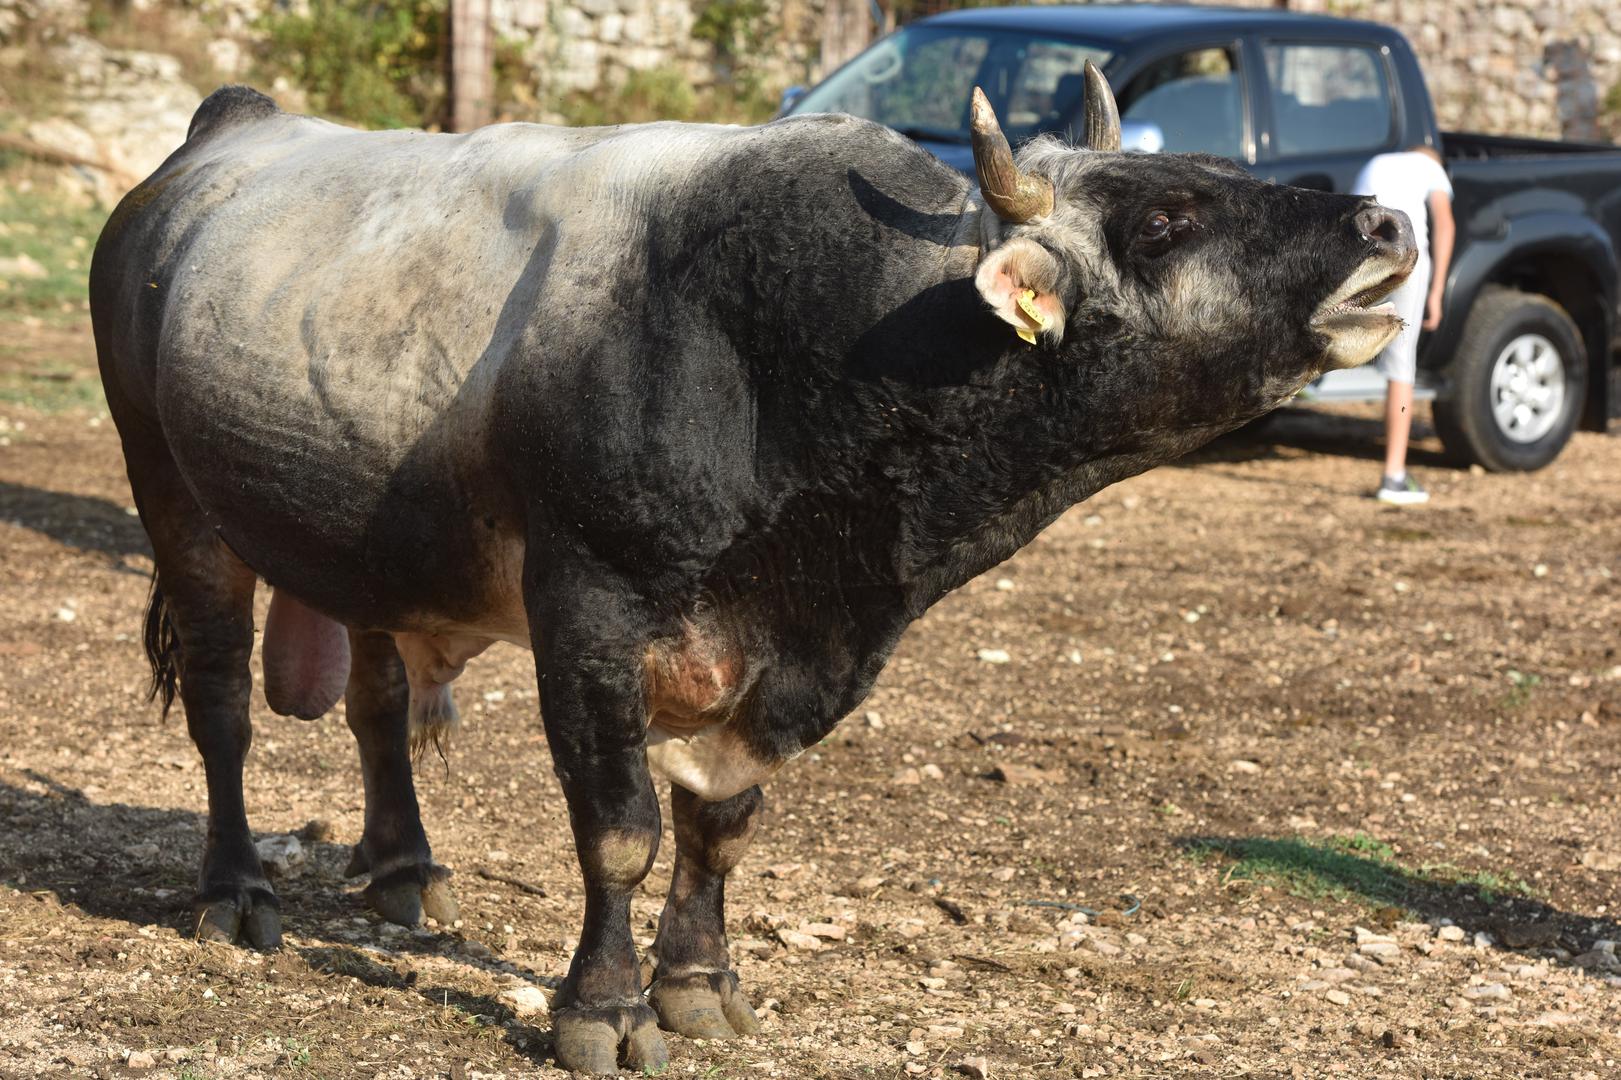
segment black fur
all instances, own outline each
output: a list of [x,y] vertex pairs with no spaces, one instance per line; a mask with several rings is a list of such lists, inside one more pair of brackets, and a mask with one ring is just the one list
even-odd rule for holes
[[280,111],[272,98],[250,87],[242,85],[228,85],[215,90],[199,105],[190,122],[187,135],[188,141],[228,125],[272,115]]

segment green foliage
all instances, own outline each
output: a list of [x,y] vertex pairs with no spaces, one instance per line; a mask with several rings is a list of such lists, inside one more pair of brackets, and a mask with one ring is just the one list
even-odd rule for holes
[[306,10],[273,11],[258,22],[265,35],[260,61],[266,76],[286,75],[306,92],[313,110],[374,127],[424,126],[439,120],[444,108],[443,50],[446,39],[446,12],[444,0],[310,0]]
[[1406,908],[1433,907],[1462,891],[1472,892],[1488,905],[1505,895],[1534,896],[1534,889],[1514,872],[1467,871],[1447,863],[1424,865],[1413,871],[1398,864],[1392,846],[1360,832],[1352,835],[1316,841],[1299,838],[1198,839],[1185,842],[1184,850],[1195,859],[1222,858],[1232,860],[1223,879],[1269,885],[1307,899],[1330,898],[1344,903],[1359,902]]
[[723,59],[731,61],[746,57],[763,46],[770,30],[767,19],[768,9],[764,0],[710,0],[698,11],[691,34],[695,39],[711,43]]
[[620,88],[588,93],[575,93],[558,104],[565,122],[574,126],[596,126],[664,120],[754,123],[769,118],[775,105],[753,88],[734,86],[719,86],[698,91],[682,71],[670,66],[631,73]]
[[1511,669],[1506,673],[1511,688],[1502,698],[1502,706],[1507,709],[1518,709],[1528,703],[1534,690],[1542,681],[1540,676],[1524,673]]

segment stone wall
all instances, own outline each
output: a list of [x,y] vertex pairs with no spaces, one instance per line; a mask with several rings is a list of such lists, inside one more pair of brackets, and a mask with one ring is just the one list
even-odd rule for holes
[[[1621,84],[1621,0],[1288,0],[1292,10],[1367,19],[1395,26],[1410,39],[1426,75],[1443,128],[1578,139],[1621,139],[1621,101],[1604,102]],[[1271,0],[1231,0],[1249,6],[1275,7]]]

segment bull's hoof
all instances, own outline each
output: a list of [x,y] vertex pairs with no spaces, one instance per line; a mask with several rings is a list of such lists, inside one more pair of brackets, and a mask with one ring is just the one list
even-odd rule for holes
[[402,867],[371,881],[364,891],[364,898],[368,906],[385,920],[406,927],[421,926],[424,916],[432,918],[442,925],[450,925],[459,915],[459,906],[448,884],[449,870],[436,864]]
[[692,972],[660,979],[653,983],[648,997],[662,1028],[691,1038],[722,1039],[758,1033],[760,1029],[758,1018],[740,988],[736,973],[729,971]]
[[572,1006],[554,1013],[554,1045],[559,1068],[589,1075],[610,1075],[618,1072],[621,1063],[631,1072],[648,1073],[660,1071],[668,1065],[668,1052],[652,1010],[644,1004],[602,1008]]
[[274,950],[280,948],[282,937],[279,902],[274,893],[265,888],[251,887],[240,891],[236,895],[211,899],[201,895],[194,903],[195,935],[198,940],[226,944],[244,943],[261,950]]

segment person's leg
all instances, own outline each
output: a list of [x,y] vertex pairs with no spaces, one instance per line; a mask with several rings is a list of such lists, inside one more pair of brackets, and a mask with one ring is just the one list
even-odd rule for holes
[[1387,382],[1385,417],[1386,447],[1384,470],[1385,477],[1399,479],[1405,476],[1406,469],[1406,458],[1410,436],[1413,399],[1413,382],[1392,379]]
[[1381,353],[1377,362],[1378,369],[1387,379],[1385,418],[1386,447],[1382,481],[1377,494],[1381,501],[1403,504],[1427,501],[1428,495],[1406,476],[1406,460],[1410,439],[1418,341],[1428,286],[1429,268],[1427,260],[1421,260],[1407,280],[1389,298],[1406,324],[1399,335]]

